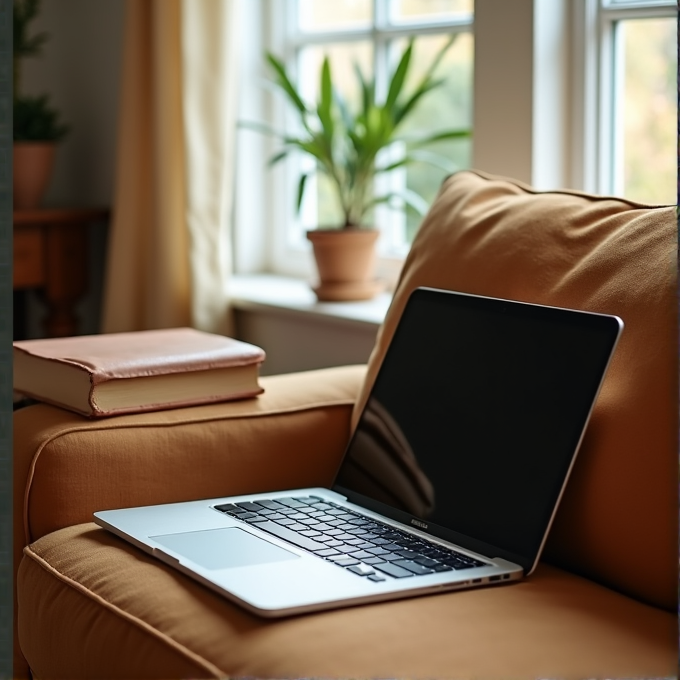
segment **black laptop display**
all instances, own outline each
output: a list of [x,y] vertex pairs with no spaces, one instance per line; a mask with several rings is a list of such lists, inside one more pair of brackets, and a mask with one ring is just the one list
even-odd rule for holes
[[460,294],[416,289],[395,334],[333,488],[356,502],[484,554],[494,545],[500,555],[529,569],[537,556],[621,326],[619,318]]

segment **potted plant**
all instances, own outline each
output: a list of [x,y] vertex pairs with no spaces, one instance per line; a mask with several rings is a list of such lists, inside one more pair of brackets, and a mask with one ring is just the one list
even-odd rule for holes
[[[469,137],[468,129],[453,129],[410,136],[403,132],[404,124],[427,94],[444,84],[444,80],[434,77],[435,70],[454,40],[455,35],[438,52],[417,84],[407,92],[405,87],[413,54],[414,40],[410,40],[389,77],[384,96],[378,97],[374,78],[366,78],[356,63],[354,69],[361,95],[359,105],[352,108],[334,85],[329,58],[324,58],[320,72],[318,100],[312,104],[305,102],[297,86],[281,60],[269,52],[265,57],[274,74],[273,81],[299,119],[299,133],[281,133],[266,125],[246,123],[248,127],[273,135],[283,141],[283,147],[269,162],[274,165],[295,151],[313,158],[314,168],[301,172],[297,187],[296,206],[300,209],[308,179],[314,172],[327,176],[344,221],[335,228],[317,228],[306,232],[312,244],[320,280],[315,290],[320,300],[367,299],[380,289],[374,280],[375,244],[379,233],[369,225],[369,217],[374,207],[381,204],[407,206],[422,214],[428,208],[420,196],[411,191],[375,193],[375,177],[417,161],[435,163],[452,172],[455,168],[447,160],[423,148],[440,140]],[[400,141],[396,154],[380,155],[381,151]]]
[[56,143],[68,133],[68,127],[59,121],[59,113],[51,106],[47,95],[30,96],[21,94],[20,86],[21,78],[21,60],[27,57],[39,55],[49,36],[44,32],[32,36],[28,34],[29,24],[38,16],[40,0],[14,0],[13,8],[13,200],[15,208],[29,209],[38,207],[47,188],[52,172]]

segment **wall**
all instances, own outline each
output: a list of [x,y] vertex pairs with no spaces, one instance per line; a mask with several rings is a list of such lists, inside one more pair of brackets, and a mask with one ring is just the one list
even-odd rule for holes
[[568,140],[570,96],[567,86],[570,80],[569,43],[570,10],[575,5],[564,0],[475,0],[475,22],[473,146],[472,167],[492,173],[516,178],[542,190],[571,186],[571,145]]
[[310,314],[300,314],[293,310],[251,309],[236,309],[234,313],[236,332],[240,338],[264,348],[267,356],[261,368],[261,375],[270,375],[310,370],[324,367],[367,363],[374,345],[378,328],[377,324],[360,323],[334,318],[323,318]]
[[[113,197],[121,51],[123,38],[124,0],[42,0],[39,17],[32,24],[32,34],[46,30],[50,35],[41,56],[24,60],[21,77],[21,89],[24,94],[49,94],[51,102],[62,113],[62,119],[71,126],[71,132],[58,148],[54,175],[45,199],[46,206],[111,206]],[[96,333],[99,329],[107,225],[93,225],[91,229],[90,292],[79,306],[82,333]],[[29,312],[28,327],[29,336],[34,337],[41,333],[40,325],[43,309],[36,296],[30,295],[28,301]]]

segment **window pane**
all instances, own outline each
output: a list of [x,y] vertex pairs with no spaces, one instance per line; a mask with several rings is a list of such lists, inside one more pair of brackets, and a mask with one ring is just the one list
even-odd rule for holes
[[[360,90],[353,64],[358,65],[367,78],[373,73],[373,49],[370,42],[362,41],[349,43],[335,43],[325,46],[310,46],[302,49],[299,54],[300,78],[306,101],[315,101],[318,95],[320,74],[323,59],[327,54],[330,62],[333,86],[341,93],[352,110],[356,110],[360,100]],[[342,225],[342,216],[336,195],[327,177],[318,173],[309,179],[302,208],[301,219],[303,228],[313,228],[317,226],[333,227]],[[305,157],[300,166],[303,171],[313,169],[313,162]]]
[[676,20],[669,19],[645,19],[622,21],[618,28],[617,38],[623,41],[622,50],[624,61],[622,73],[623,91],[618,99],[622,117],[622,166],[618,170],[624,197],[648,203],[676,203],[676,178],[677,104],[676,99],[677,43]]
[[443,17],[450,18],[457,15],[464,17],[473,13],[474,0],[391,0],[390,9],[390,17],[395,22],[401,22],[413,20],[433,20]]
[[[447,129],[461,129],[470,130],[472,122],[473,37],[471,33],[460,33],[445,55],[434,75],[446,79],[443,86],[425,95],[411,117],[407,120],[402,132],[408,135],[425,136]],[[416,162],[406,168],[406,187],[423,197],[428,204],[433,201],[444,177],[451,171],[425,162]],[[444,45],[450,36],[419,36],[415,42],[414,57],[407,87],[413,88],[422,77],[437,53]],[[471,141],[469,137],[430,144],[427,150],[442,156],[453,169],[469,168],[471,160]],[[412,210],[407,210],[405,241],[411,242],[422,218]],[[400,50],[404,48],[405,41],[398,42]]]
[[372,0],[298,0],[299,25],[301,30],[310,32],[317,31],[342,29],[362,27],[372,22],[373,10]]

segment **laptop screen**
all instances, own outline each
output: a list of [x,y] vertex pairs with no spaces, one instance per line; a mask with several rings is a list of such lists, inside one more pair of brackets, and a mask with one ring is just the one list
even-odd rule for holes
[[441,528],[533,563],[544,538],[622,325],[619,318],[429,289],[418,289],[410,297],[335,481],[335,489],[356,502],[375,501],[366,505],[406,521],[441,535]]

